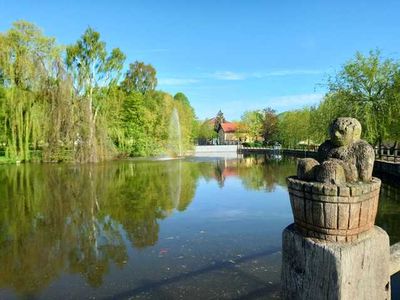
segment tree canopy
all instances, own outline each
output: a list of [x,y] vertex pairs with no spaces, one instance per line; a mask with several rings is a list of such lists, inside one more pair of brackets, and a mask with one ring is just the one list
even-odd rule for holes
[[129,70],[126,72],[125,77],[121,84],[122,89],[127,93],[130,93],[135,91],[143,94],[149,91],[154,91],[157,85],[156,71],[151,64],[146,64],[143,62],[136,61],[129,65]]
[[361,122],[363,129],[363,138],[374,145],[379,144],[386,140],[397,141],[400,137],[400,112],[399,108],[400,102],[400,66],[399,62],[389,58],[382,58],[380,51],[375,50],[366,55],[359,53],[343,65],[340,71],[330,77],[327,82],[328,90],[321,103],[317,106],[296,111],[287,112],[279,121],[279,138],[283,144],[293,146],[296,142],[305,138],[310,139],[317,143],[323,142],[328,136],[327,128],[334,119],[342,116],[355,117]]
[[54,38],[45,36],[39,28],[30,22],[20,21],[14,23],[11,29],[0,34],[0,150],[10,161],[65,161],[94,162],[118,156],[139,156],[158,155],[168,152],[168,130],[172,112],[176,108],[181,122],[182,140],[184,149],[190,148],[193,143],[193,129],[195,125],[195,113],[187,97],[181,92],[173,97],[167,93],[155,90],[157,84],[156,71],[152,65],[137,61],[130,64],[124,78],[120,81],[126,57],[119,48],[108,50],[99,32],[89,27],[76,42],[66,47],[57,45]]

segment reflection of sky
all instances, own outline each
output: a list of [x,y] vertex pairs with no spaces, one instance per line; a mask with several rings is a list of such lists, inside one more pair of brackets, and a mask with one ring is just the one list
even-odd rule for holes
[[227,219],[232,220],[237,220],[246,219],[254,217],[264,217],[268,218],[275,217],[281,217],[290,218],[291,214],[290,209],[289,198],[286,190],[278,186],[273,193],[262,191],[247,190],[243,187],[242,180],[237,177],[228,177],[224,183],[224,187],[220,188],[216,181],[206,182],[202,179],[199,183],[195,197],[192,203],[185,213],[185,215],[194,214],[199,218],[209,218],[221,220]]
[[[284,227],[292,222],[289,199],[286,190],[278,185],[273,192],[247,190],[244,186],[240,178],[232,176],[226,179],[222,189],[216,180],[207,181],[203,179],[199,180],[194,198],[188,208],[183,212],[176,211],[166,219],[159,221],[160,229],[158,244],[153,247],[138,251],[131,248],[129,252],[133,264],[138,265],[134,268],[141,274],[147,274],[151,278],[151,273],[144,265],[152,265],[159,272],[168,276],[172,273],[188,272],[188,279],[180,284],[196,285],[200,291],[203,289],[213,291],[209,281],[214,281],[218,283],[220,290],[223,286],[228,290],[238,287],[243,280],[243,287],[247,284],[242,276],[238,276],[236,283],[229,280],[231,272],[226,270],[226,278],[222,279],[218,276],[219,264],[235,264],[243,261],[243,269],[249,268],[265,268],[260,278],[264,281],[278,284],[280,263],[281,233]],[[258,258],[252,260],[253,255]],[[251,269],[245,271],[252,273]],[[246,265],[251,261],[252,265]],[[203,275],[203,270],[207,270]]]
[[236,235],[246,234],[248,238],[252,237],[254,241],[258,239],[259,235],[272,234],[275,238],[278,246],[281,232],[284,227],[292,222],[292,216],[290,208],[289,198],[286,190],[278,186],[273,192],[257,191],[245,189],[240,178],[236,177],[230,177],[225,180],[223,188],[221,188],[216,181],[206,181],[202,179],[199,181],[195,196],[190,206],[186,209],[184,213],[176,213],[169,218],[162,221],[161,232],[168,231],[168,227],[174,228],[181,227],[180,231],[184,231],[183,234],[191,234],[191,232],[198,232],[205,231],[216,238],[221,234],[225,235],[227,234]]

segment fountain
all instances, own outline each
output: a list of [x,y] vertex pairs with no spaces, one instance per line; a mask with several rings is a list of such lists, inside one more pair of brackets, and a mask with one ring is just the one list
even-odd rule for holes
[[172,157],[176,158],[177,157],[181,157],[182,155],[182,144],[181,129],[178,112],[176,108],[174,108],[172,112],[169,127],[169,131],[167,149],[167,154]]
[[176,160],[169,163],[168,171],[169,191],[170,191],[171,207],[172,209],[176,209],[179,205],[182,192],[182,160]]
[[178,111],[174,108],[171,115],[168,132],[168,139],[166,145],[166,150],[164,155],[153,158],[156,160],[170,160],[179,159],[183,158],[181,129]]

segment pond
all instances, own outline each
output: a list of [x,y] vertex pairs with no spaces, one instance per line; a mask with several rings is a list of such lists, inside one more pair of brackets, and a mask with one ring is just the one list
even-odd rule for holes
[[[295,173],[295,160],[288,158],[268,159],[259,155],[237,159],[193,159],[162,161],[137,160],[111,162],[92,165],[36,165],[0,166],[0,299],[260,299],[279,298],[281,252],[281,231],[293,221],[285,179]],[[384,184],[377,223],[389,232],[392,242],[400,241],[400,191],[394,184]],[[396,276],[393,280],[393,291],[398,293],[399,281]]]

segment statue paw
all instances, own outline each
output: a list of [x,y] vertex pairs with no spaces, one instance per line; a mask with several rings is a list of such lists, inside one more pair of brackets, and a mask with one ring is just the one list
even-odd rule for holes
[[299,159],[297,165],[297,175],[298,179],[306,181],[311,181],[315,180],[316,170],[316,166],[320,165],[319,164],[315,159],[309,158],[302,158],[304,159]]

